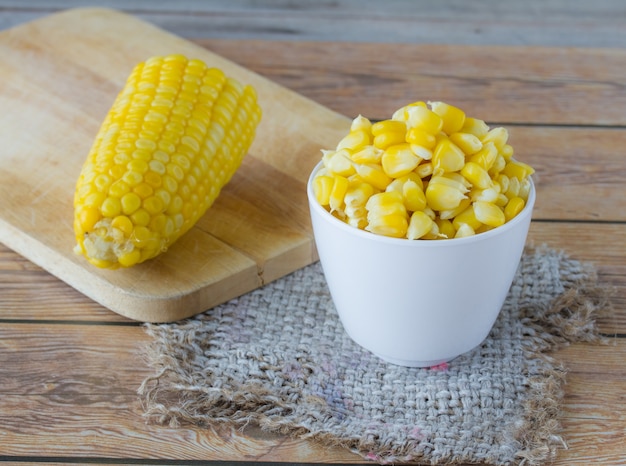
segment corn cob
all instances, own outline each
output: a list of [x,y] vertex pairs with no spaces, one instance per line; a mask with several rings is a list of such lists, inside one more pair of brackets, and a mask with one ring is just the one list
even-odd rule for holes
[[252,142],[261,116],[254,89],[224,75],[221,70],[207,67],[202,61],[177,55],[153,57],[135,67],[100,128],[77,182],[74,200],[74,227],[77,244],[75,250],[95,266],[107,268],[129,267],[159,255],[193,226],[212,204],[240,165]]
[[513,148],[508,142],[508,130],[499,127],[491,129],[483,120],[466,116],[462,110],[443,102],[415,102],[396,110],[391,118],[373,123],[361,115],[353,120],[350,131],[333,150],[323,150],[324,169],[319,172],[313,184],[317,201],[336,217],[355,227],[382,235],[412,239],[434,239],[466,237],[496,228],[511,220],[524,209],[530,190],[530,176],[535,172],[529,165],[514,159]]

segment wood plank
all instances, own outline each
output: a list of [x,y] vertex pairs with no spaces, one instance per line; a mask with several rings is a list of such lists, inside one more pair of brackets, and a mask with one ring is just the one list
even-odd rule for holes
[[[253,429],[242,432],[221,427],[215,430],[189,427],[173,428],[144,424],[135,390],[150,371],[138,357],[139,347],[149,339],[140,327],[118,327],[91,325],[73,325],[5,324],[0,327],[0,338],[3,350],[0,354],[0,431],[3,441],[0,445],[0,455],[18,455],[65,456],[69,452],[78,457],[140,458],[167,460],[284,461],[362,463],[358,457],[340,448],[323,448],[312,443],[292,440],[266,434]],[[570,449],[561,453],[557,466],[590,458],[596,443],[604,445],[600,456],[608,459],[624,457],[624,411],[613,407],[621,406],[625,371],[622,362],[626,356],[626,340],[618,338],[612,346],[574,345],[557,353],[569,369],[562,418]]]
[[[480,0],[469,3],[458,0],[432,2],[425,0],[394,0],[383,2],[371,0],[343,0],[335,2],[308,1],[295,3],[288,1],[256,2],[252,0],[219,0],[208,2],[200,0],[186,0],[178,2],[129,0],[102,0],[98,4],[127,11],[183,37],[315,41],[332,39],[337,41],[437,43],[566,46],[595,47],[626,47],[626,31],[623,27],[623,19],[626,12],[623,3],[618,0],[601,0],[592,3],[577,1],[557,0],[517,2],[503,2],[495,0]],[[27,3],[17,0],[0,0],[0,30],[62,9],[84,5],[80,0],[31,0]]]
[[574,125],[626,125],[626,94],[622,91],[626,83],[626,50],[534,47],[512,47],[453,45],[373,44],[317,42],[291,43],[286,47],[279,42],[246,40],[196,39],[196,43],[247,67],[336,111],[352,118],[360,113],[372,119],[387,119],[396,108],[416,100],[443,100],[463,108],[467,113],[490,122],[525,124]]
[[[89,321],[96,322],[131,322],[130,320],[109,311],[78,292],[66,284],[4,246],[0,245],[0,321],[23,320]],[[616,290],[611,298],[615,310],[612,316],[600,319],[602,331],[610,334],[617,333],[626,334],[626,226],[621,224],[572,223],[550,222],[532,222],[528,243],[543,244],[566,252],[574,259],[592,263],[597,267],[600,281]],[[607,248],[607,243],[613,247]]]

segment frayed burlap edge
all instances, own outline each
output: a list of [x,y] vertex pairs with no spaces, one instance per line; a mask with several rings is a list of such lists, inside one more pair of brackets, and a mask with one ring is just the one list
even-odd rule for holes
[[535,466],[554,461],[560,449],[567,449],[567,443],[560,434],[561,426],[558,420],[559,409],[563,398],[563,387],[567,371],[563,364],[548,354],[572,343],[583,342],[598,344],[608,344],[609,340],[600,333],[596,323],[597,318],[609,315],[612,309],[610,300],[613,290],[609,287],[599,283],[596,269],[590,263],[582,263],[571,259],[562,251],[554,251],[544,245],[537,247],[531,245],[526,247],[525,254],[544,254],[551,253],[560,255],[561,275],[566,290],[550,303],[549,307],[539,313],[524,315],[524,323],[535,335],[523,342],[529,366],[541,365],[536,374],[529,377],[529,394],[524,404],[524,417],[510,434],[518,443],[520,447],[515,456],[520,459],[518,465]]
[[[567,289],[543,311],[523,316],[530,335],[524,342],[528,365],[529,393],[523,407],[524,416],[506,434],[513,445],[517,445],[516,464],[523,466],[538,466],[554,460],[560,450],[568,448],[566,442],[560,435],[561,428],[558,417],[567,369],[547,353],[577,342],[607,344],[607,339],[601,335],[596,325],[597,318],[610,312],[610,289],[600,284],[594,267],[568,258],[563,252],[557,252],[561,257],[562,274]],[[418,440],[405,446],[399,451],[396,445],[383,445],[368,438],[339,438],[329,433],[311,431],[295,423],[293,407],[264,387],[247,385],[244,390],[227,391],[204,385],[196,385],[183,368],[187,363],[185,354],[163,353],[156,342],[145,347],[144,357],[147,364],[156,370],[155,374],[145,379],[138,390],[144,410],[144,416],[149,422],[176,427],[185,424],[208,426],[220,423],[242,428],[253,423],[265,431],[313,441],[329,446],[346,448],[369,460],[384,464],[395,462],[420,461],[424,464],[441,464],[441,459],[429,461],[423,454],[415,455]],[[525,254],[556,253],[549,248],[530,246],[526,247]],[[446,464],[470,463],[473,458],[451,457]],[[149,324],[145,329],[150,336],[156,337]],[[322,415],[326,407],[321,400],[318,408]]]

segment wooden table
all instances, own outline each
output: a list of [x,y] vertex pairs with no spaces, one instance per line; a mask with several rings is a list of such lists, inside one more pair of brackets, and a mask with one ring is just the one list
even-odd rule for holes
[[[383,119],[403,103],[420,99],[448,101],[494,124],[507,126],[519,157],[535,166],[538,197],[529,240],[562,249],[574,258],[595,263],[602,281],[615,288],[613,315],[599,320],[600,329],[611,340],[607,346],[575,344],[555,354],[569,369],[560,419],[569,448],[561,453],[556,465],[626,465],[626,364],[626,109],[626,47],[619,35],[604,45],[601,30],[593,27],[598,17],[589,12],[588,30],[594,47],[553,43],[563,38],[543,32],[544,44],[485,44],[463,45],[446,43],[441,35],[436,46],[395,35],[388,40],[370,39],[353,22],[343,42],[330,35],[293,41],[280,37],[248,38],[242,37],[194,38],[195,42],[349,117],[362,113],[373,119]],[[136,390],[150,371],[136,353],[148,339],[140,325],[107,310],[0,244],[0,462],[167,464],[201,464],[223,461],[253,461],[342,463],[363,463],[359,457],[341,449],[325,449],[311,443],[264,434],[252,427],[243,432],[221,428],[170,428],[145,424]],[[49,11],[8,8],[2,27]],[[407,2],[396,2],[385,20],[402,24],[401,9]],[[570,17],[572,24],[585,25],[579,4],[579,17]],[[241,12],[250,21],[248,2],[241,2]],[[621,20],[608,14],[608,27],[614,27]],[[315,17],[321,25],[325,15],[318,10]],[[303,32],[307,22],[293,22]],[[204,30],[179,27],[181,32]],[[621,14],[619,3],[609,2]],[[363,25],[369,16],[362,12]]]

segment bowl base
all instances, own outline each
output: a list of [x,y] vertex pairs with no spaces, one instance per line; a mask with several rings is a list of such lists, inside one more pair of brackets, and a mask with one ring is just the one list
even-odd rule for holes
[[375,353],[373,354],[386,362],[396,365],[407,367],[428,368],[432,368],[441,365],[450,361],[455,358],[420,361],[421,360],[411,360],[399,359],[382,355]]

